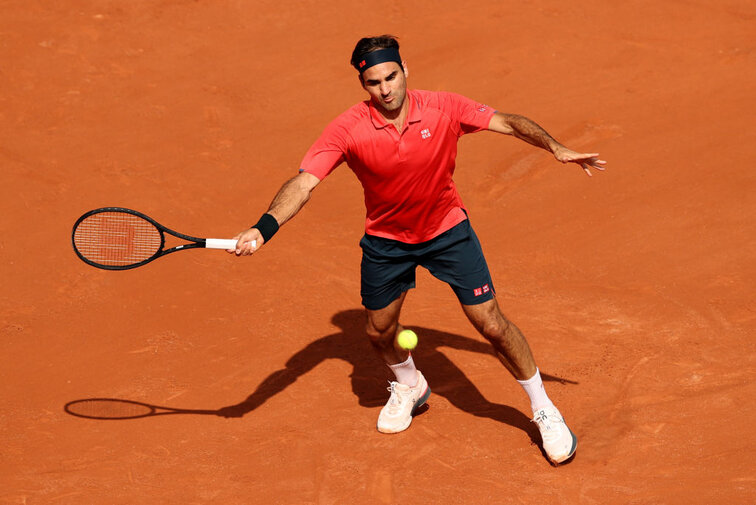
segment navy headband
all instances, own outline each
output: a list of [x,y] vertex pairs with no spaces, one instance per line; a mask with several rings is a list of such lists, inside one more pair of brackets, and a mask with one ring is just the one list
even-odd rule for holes
[[402,61],[397,48],[387,48],[374,51],[364,54],[360,60],[355,65],[355,67],[361,74],[369,68],[378,64],[391,61],[397,62],[402,67]]

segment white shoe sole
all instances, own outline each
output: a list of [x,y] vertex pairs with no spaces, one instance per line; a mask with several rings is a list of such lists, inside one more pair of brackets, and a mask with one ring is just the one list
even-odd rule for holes
[[567,461],[575,455],[578,443],[577,438],[572,431],[568,428],[569,431],[572,438],[572,445],[569,453],[563,457],[562,457],[557,460],[553,459],[549,456],[549,460],[554,466],[558,466],[558,465]]

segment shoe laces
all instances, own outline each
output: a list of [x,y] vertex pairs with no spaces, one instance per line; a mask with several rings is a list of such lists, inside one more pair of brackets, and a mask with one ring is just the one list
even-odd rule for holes
[[563,420],[557,412],[547,413],[547,409],[543,409],[538,411],[537,415],[530,421],[537,424],[541,430],[545,430],[552,431],[552,424],[555,423],[563,422]]
[[398,382],[389,382],[390,386],[386,388],[391,394],[387,405],[390,413],[394,414],[401,409],[402,404],[405,398],[397,388],[399,384]]
[[530,422],[536,423],[540,432],[544,442],[552,442],[560,437],[561,430],[557,423],[564,423],[564,420],[556,409],[541,409]]

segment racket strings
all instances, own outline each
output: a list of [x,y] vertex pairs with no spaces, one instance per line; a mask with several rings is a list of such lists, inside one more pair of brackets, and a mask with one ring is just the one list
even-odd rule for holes
[[74,233],[74,244],[81,255],[92,262],[108,266],[123,266],[136,264],[151,258],[160,250],[163,241],[161,232],[150,222],[138,216],[122,212],[102,212],[91,215],[80,222]]

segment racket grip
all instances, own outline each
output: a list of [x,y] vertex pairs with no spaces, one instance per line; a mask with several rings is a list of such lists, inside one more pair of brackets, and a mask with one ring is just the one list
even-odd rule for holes
[[[232,250],[236,248],[237,240],[231,239],[209,239],[211,238],[205,240],[205,247],[211,249],[215,249]],[[253,249],[256,249],[256,241],[252,241],[252,245]]]

